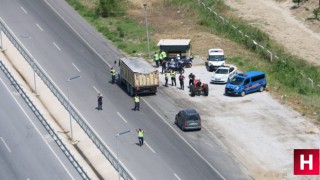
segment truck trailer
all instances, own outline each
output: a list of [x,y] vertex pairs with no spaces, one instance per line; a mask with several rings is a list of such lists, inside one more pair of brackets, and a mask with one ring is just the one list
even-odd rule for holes
[[121,58],[119,61],[119,76],[121,83],[125,85],[126,87],[127,93],[131,96],[132,96],[136,94],[146,94],[144,93],[152,94],[156,94],[157,90],[157,87],[159,87],[159,71],[146,61],[145,59],[136,57],[130,57],[126,58]]

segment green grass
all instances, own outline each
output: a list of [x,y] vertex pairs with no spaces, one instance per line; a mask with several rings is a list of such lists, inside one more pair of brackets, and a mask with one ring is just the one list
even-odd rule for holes
[[[144,25],[140,25],[135,21],[125,16],[112,17],[104,18],[97,16],[95,10],[85,8],[79,1],[75,0],[66,0],[72,6],[89,22],[100,32],[111,41],[112,41],[115,46],[123,51],[129,55],[134,56],[141,56],[146,57],[148,56],[147,45],[146,30]],[[150,51],[153,52],[158,50],[155,42],[152,42],[150,38]],[[149,31],[152,32],[152,27],[149,27]]]
[[[314,112],[320,114],[320,87],[316,86],[320,83],[320,68],[307,63],[303,60],[291,55],[283,50],[284,48],[273,41],[268,35],[256,28],[251,26],[246,22],[238,18],[229,16],[229,9],[222,0],[203,0],[207,6],[211,8],[230,22],[228,23],[222,23],[221,19],[212,14],[209,10],[197,5],[196,0],[166,0],[166,6],[177,6],[181,9],[189,14],[197,14],[198,18],[197,23],[202,26],[207,28],[211,32],[229,39],[248,49],[248,50],[257,54],[259,58],[247,57],[230,57],[228,61],[237,65],[242,71],[257,70],[263,71],[267,73],[268,84],[271,89],[276,89],[277,92],[286,94],[287,99],[291,99],[293,101],[298,100],[302,102],[302,106],[306,106],[307,111],[302,114],[311,114]],[[97,16],[93,10],[89,10],[84,7],[76,0],[67,0],[70,4],[100,32],[106,37],[113,42],[114,45],[131,56],[140,56],[147,57],[147,50],[146,31],[144,25],[140,25],[135,21],[125,16],[102,18]],[[254,45],[252,40],[253,39],[279,57],[279,59],[274,58],[272,63],[269,59],[269,54]],[[151,53],[158,50],[156,43],[151,41],[150,46]],[[240,30],[251,38],[246,38],[237,31]],[[311,78],[314,82],[313,88],[308,78]],[[153,27],[149,27],[149,32],[153,32]],[[236,31],[230,24],[234,25],[237,29]],[[320,121],[320,116],[316,119]]]

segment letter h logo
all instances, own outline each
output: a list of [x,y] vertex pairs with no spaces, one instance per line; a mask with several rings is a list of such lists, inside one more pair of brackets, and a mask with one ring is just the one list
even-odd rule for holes
[[319,165],[320,157],[319,155],[320,151],[319,149],[294,149],[294,175],[319,175],[320,173],[319,169],[320,167]]

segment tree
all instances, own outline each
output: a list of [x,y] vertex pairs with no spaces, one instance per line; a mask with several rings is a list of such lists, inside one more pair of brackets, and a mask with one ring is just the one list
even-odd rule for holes
[[100,16],[105,17],[116,16],[121,9],[119,0],[99,0],[96,10],[96,14]]
[[[317,8],[313,10],[314,18],[315,19],[319,20],[319,17],[318,17],[320,13],[320,7]],[[319,1],[320,3],[320,0]]]
[[[299,4],[303,1],[301,0],[292,0],[293,3],[298,3],[298,8],[299,6]],[[319,1],[320,1],[320,0],[319,0]]]

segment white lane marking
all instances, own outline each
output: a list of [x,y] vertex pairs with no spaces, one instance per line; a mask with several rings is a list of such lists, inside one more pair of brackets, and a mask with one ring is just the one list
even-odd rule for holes
[[11,151],[9,147],[5,141],[2,137],[0,137],[3,143],[9,152],[11,153]]
[[53,41],[53,45],[60,51],[61,51],[60,47],[54,42]]
[[41,30],[39,31],[44,31],[40,25],[36,23],[36,26]]
[[206,142],[204,143],[211,147],[214,147],[209,143]]
[[100,92],[94,85],[93,88],[97,93],[101,93]]
[[177,130],[172,127],[158,112],[144,99],[141,99],[158,115],[164,122],[165,123],[181,138],[197,155],[208,165],[224,180],[226,180],[224,176],[211,164],[193,147],[190,143],[177,132]]
[[175,172],[174,175],[178,180],[182,180],[181,179]]
[[26,14],[27,14],[27,12],[22,6],[20,7],[22,11]]
[[79,68],[73,63],[72,64],[78,72],[81,72]]
[[150,150],[154,153],[156,153],[146,141],[144,142]]
[[127,120],[118,112],[117,111],[118,116],[126,123],[127,123]]
[[112,67],[97,51],[81,36],[80,33],[77,32],[66,20],[51,4],[46,0],[44,0],[47,5],[63,20],[75,34],[77,34],[80,39],[82,39],[83,42],[97,55],[110,67]]
[[74,180],[75,179],[64,164],[63,163],[56,153],[54,151],[47,141],[46,140],[39,130],[33,122],[27,113],[19,103],[15,96],[13,95],[8,87],[4,82],[1,77],[0,80],[10,94],[11,96],[20,108],[25,115],[29,121],[34,127],[38,133],[42,138],[42,139],[46,144],[57,159],[62,166],[66,171],[69,176]]

